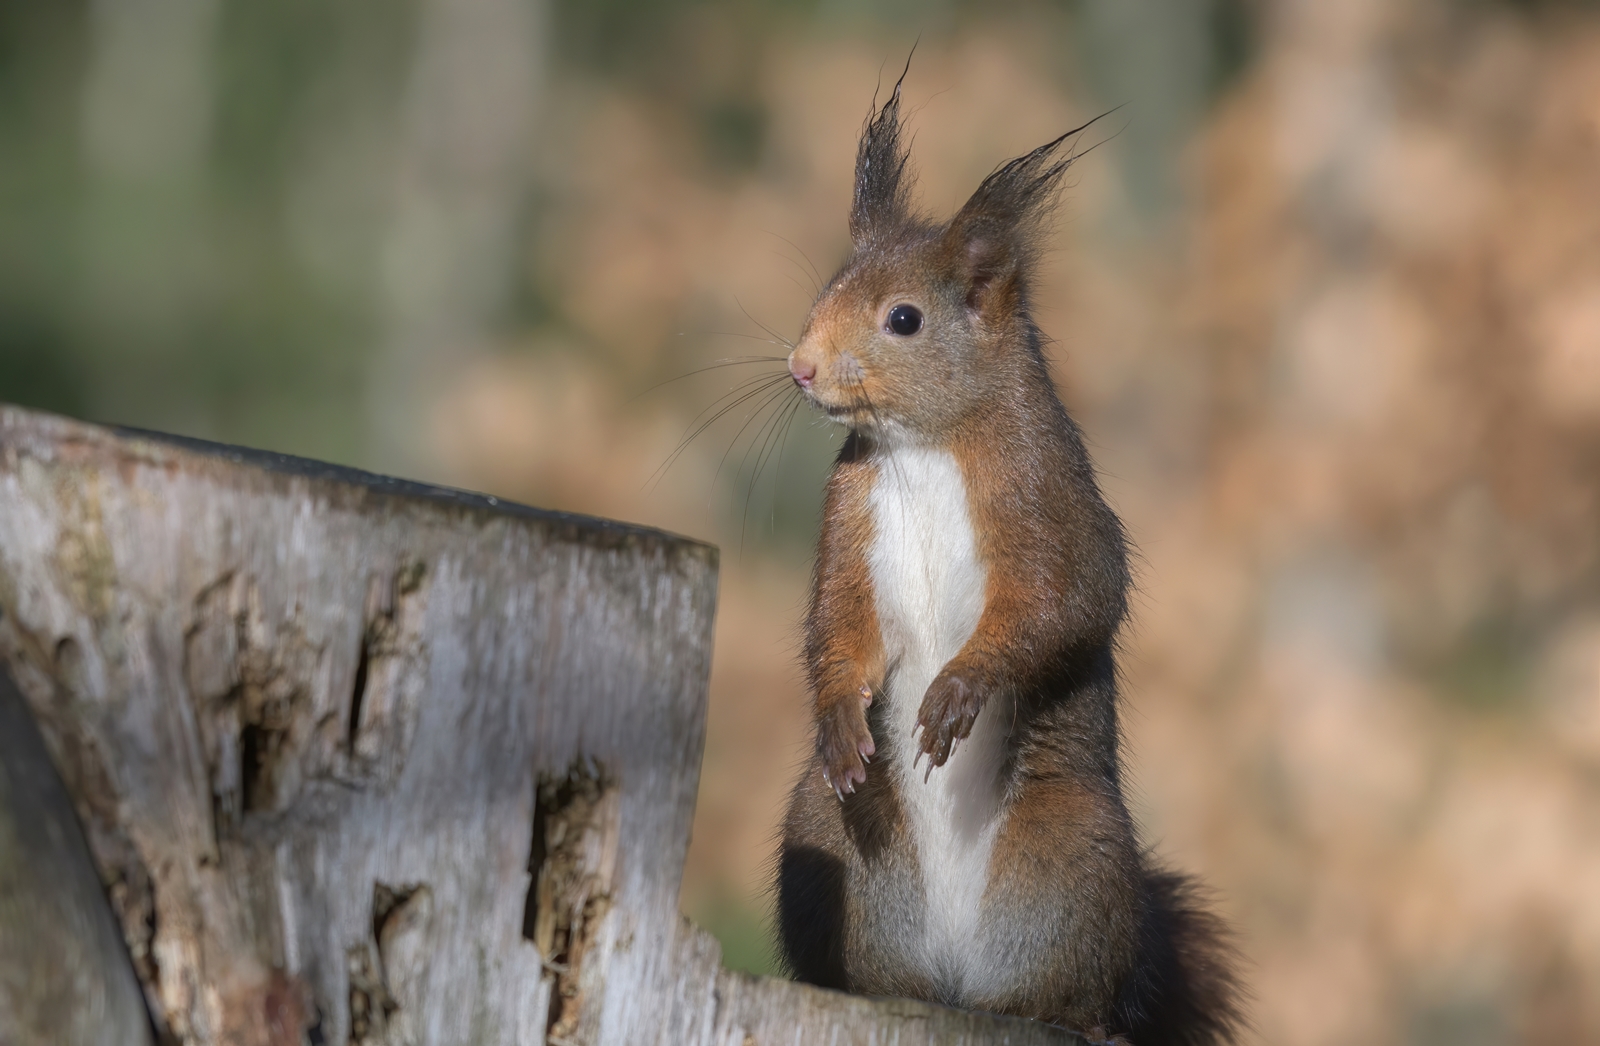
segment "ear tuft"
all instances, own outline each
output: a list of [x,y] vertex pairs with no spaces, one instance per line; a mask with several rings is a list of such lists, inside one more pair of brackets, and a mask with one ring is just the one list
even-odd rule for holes
[[911,182],[908,169],[909,147],[903,143],[900,115],[901,88],[910,64],[909,55],[906,66],[895,83],[889,99],[869,117],[860,139],[855,169],[854,197],[849,220],[849,230],[853,241],[861,243],[891,232],[909,220]]
[[1115,110],[1113,109],[1024,155],[1008,161],[990,174],[951,220],[944,235],[949,253],[959,259],[969,283],[968,303],[976,308],[996,283],[1011,283],[1026,267],[1031,258],[1040,223],[1057,196],[1063,174],[1078,159],[1102,143],[1077,152],[1076,137]]

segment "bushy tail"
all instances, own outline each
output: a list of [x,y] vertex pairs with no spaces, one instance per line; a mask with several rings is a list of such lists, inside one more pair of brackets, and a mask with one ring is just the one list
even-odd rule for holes
[[1149,904],[1142,948],[1141,976],[1122,993],[1117,1023],[1133,1046],[1219,1046],[1234,1043],[1246,1023],[1243,1010],[1244,992],[1237,973],[1238,957],[1225,924],[1206,907],[1193,880],[1180,874],[1151,869],[1146,876]]

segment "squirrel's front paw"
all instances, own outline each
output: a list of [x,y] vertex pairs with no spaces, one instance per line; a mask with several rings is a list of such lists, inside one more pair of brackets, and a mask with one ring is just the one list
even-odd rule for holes
[[926,692],[917,718],[919,755],[926,754],[930,757],[930,768],[944,765],[958,741],[968,737],[982,705],[982,697],[977,687],[968,679],[960,674],[947,671],[937,676]]
[[835,702],[831,708],[819,716],[816,742],[825,781],[841,800],[866,781],[866,763],[875,752],[875,745],[866,721],[865,708],[870,699],[866,690],[861,700],[849,698]]

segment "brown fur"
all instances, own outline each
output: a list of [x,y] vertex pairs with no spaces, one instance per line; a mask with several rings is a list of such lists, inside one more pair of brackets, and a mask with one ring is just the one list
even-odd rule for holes
[[[857,992],[914,997],[1032,1017],[1145,1046],[1197,1046],[1231,1041],[1241,1018],[1230,956],[1219,922],[1195,902],[1188,881],[1155,868],[1140,847],[1122,795],[1114,650],[1130,584],[1121,524],[1101,496],[1081,436],[1056,395],[1029,311],[1028,282],[1038,224],[1072,155],[1060,155],[1068,135],[998,169],[948,224],[932,224],[911,213],[898,86],[867,124],[858,154],[851,257],[818,297],[791,358],[791,371],[807,375],[811,400],[852,429],[828,483],[807,630],[805,664],[815,698],[816,748],[786,815],[776,883],[783,954],[800,979]],[[1005,955],[1006,985],[989,995],[968,995],[928,977],[912,954],[927,915],[918,859],[884,737],[886,659],[866,556],[876,535],[868,501],[886,447],[899,441],[943,447],[958,463],[987,584],[978,626],[921,699],[916,744],[938,773],[992,696],[1004,693],[1016,699],[1003,768],[1003,819],[992,850],[979,924]],[[925,317],[919,333],[900,337],[885,327],[889,309],[913,303]]]
[[816,627],[809,629],[805,661],[819,721],[830,724],[818,737],[831,746],[823,758],[827,783],[850,787],[865,780],[864,760],[875,753],[864,710],[884,677],[883,650],[872,593],[863,556],[872,532],[865,498],[872,478],[869,464],[853,458],[853,438],[841,455],[826,491],[823,512],[825,529],[839,537],[818,552],[816,567],[817,582],[810,616]]

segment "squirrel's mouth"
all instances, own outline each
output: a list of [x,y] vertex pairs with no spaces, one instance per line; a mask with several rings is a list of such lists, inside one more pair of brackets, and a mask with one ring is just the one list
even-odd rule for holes
[[848,425],[853,428],[870,427],[876,418],[876,413],[869,405],[856,403],[828,404],[818,403],[824,413],[833,421]]
[[879,411],[862,388],[851,388],[841,383],[829,381],[825,385],[821,381],[801,386],[803,393],[813,406],[826,415],[830,420],[853,427],[871,426],[877,419]]
[[846,353],[822,367],[812,380],[799,382],[808,398],[832,420],[855,427],[871,424],[877,412],[867,392],[864,369],[854,356]]

